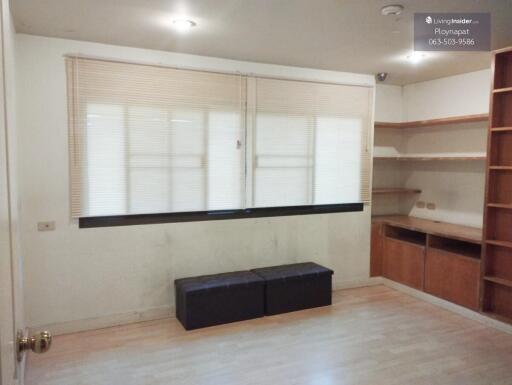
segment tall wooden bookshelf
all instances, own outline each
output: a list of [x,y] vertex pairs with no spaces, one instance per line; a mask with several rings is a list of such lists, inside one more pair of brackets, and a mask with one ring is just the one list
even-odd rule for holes
[[512,47],[494,52],[493,58],[492,73],[493,78],[491,91],[486,182],[486,192],[484,218],[484,243],[482,249],[482,257],[481,272],[482,280],[480,300],[482,311],[497,318],[512,322]]

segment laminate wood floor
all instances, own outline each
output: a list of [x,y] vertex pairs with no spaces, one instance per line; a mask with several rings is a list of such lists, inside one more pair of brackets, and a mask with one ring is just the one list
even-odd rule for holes
[[175,319],[153,321],[55,337],[51,351],[43,355],[29,355],[26,377],[26,385],[104,385],[166,384],[173,385],[233,385],[250,384],[289,385],[293,384],[316,385],[348,384],[375,385],[448,385],[512,385],[512,336],[383,286],[375,286],[335,292],[332,306],[186,332]]

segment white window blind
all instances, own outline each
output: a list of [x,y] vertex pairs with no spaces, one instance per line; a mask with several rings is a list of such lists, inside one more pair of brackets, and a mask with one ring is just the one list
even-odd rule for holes
[[250,182],[252,187],[249,193],[251,207],[333,204],[369,201],[370,159],[370,89],[365,87],[349,86],[298,81],[255,78],[248,81],[248,98],[252,119],[249,127],[253,147],[249,150],[252,176]]
[[150,213],[198,211],[242,208],[244,204],[244,151],[241,145],[244,137],[244,115],[242,107],[245,96],[245,81],[241,76],[77,58],[67,58],[69,96],[72,216],[79,217]]
[[370,142],[369,134],[371,88],[249,77],[83,58],[67,58],[70,139],[71,201],[72,216],[79,217],[242,209],[247,208],[369,202]]

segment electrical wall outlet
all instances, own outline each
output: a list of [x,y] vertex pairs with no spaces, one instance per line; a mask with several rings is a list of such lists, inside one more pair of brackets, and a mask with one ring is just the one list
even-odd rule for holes
[[429,202],[426,206],[428,210],[435,210],[436,208],[436,204],[434,203]]
[[423,201],[417,201],[416,203],[416,207],[419,208],[424,208],[426,207],[426,203]]
[[38,231],[54,231],[56,226],[55,225],[55,221],[46,221],[42,222],[38,222],[37,225]]

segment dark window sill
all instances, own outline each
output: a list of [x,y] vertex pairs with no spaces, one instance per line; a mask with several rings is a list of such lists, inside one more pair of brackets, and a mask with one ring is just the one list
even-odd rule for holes
[[239,210],[228,210],[208,211],[192,212],[170,213],[145,214],[109,216],[87,217],[79,218],[79,228],[86,228],[135,225],[186,222],[251,218],[318,214],[363,211],[363,203],[347,203],[345,204],[317,205],[303,206],[293,206],[262,208],[255,208]]

